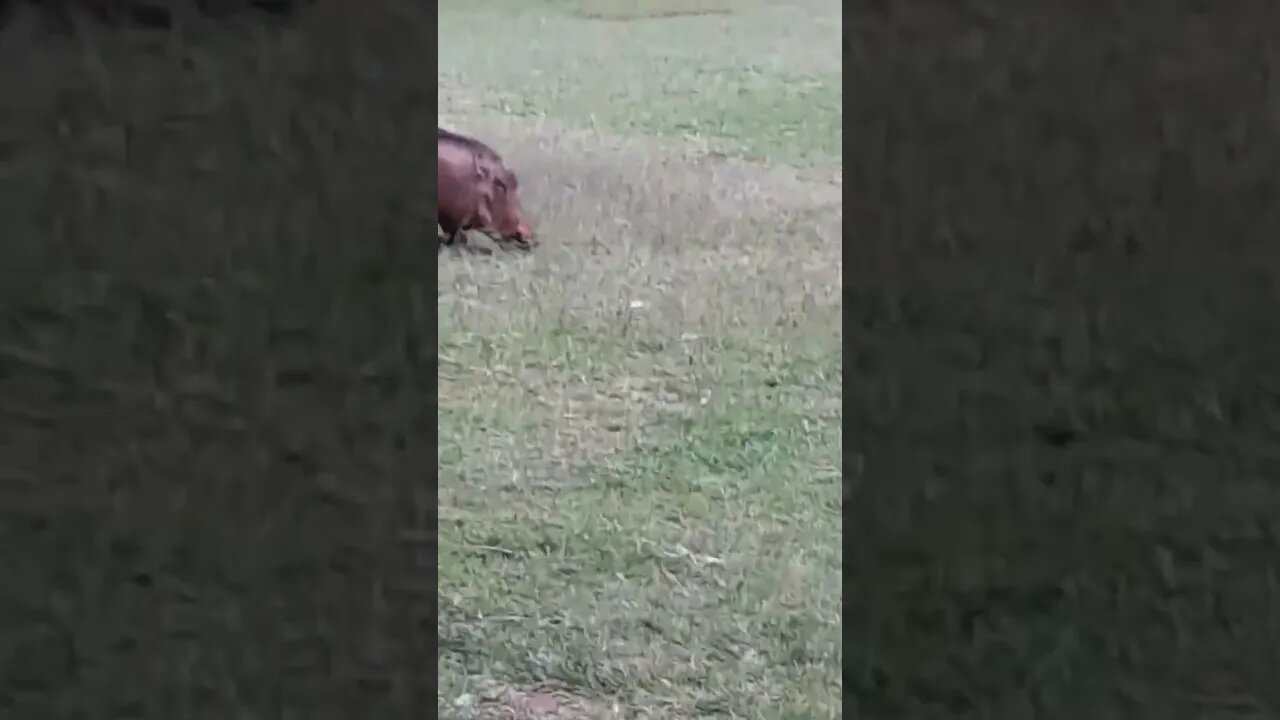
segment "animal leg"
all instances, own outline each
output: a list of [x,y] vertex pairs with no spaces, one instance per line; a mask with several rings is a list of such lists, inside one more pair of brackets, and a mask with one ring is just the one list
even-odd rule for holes
[[463,221],[459,223],[453,232],[450,237],[449,244],[452,245],[460,239],[463,246],[467,245],[467,237],[465,233],[466,228],[471,227],[474,219],[474,212],[471,215],[464,217]]
[[453,246],[461,236],[465,242],[465,236],[461,225],[454,226],[452,230],[448,229],[442,225],[441,229],[440,244],[446,246]]

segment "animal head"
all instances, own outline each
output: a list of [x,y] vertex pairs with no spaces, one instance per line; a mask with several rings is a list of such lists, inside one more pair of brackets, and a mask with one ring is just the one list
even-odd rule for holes
[[522,245],[529,246],[534,245],[534,233],[524,218],[518,195],[518,181],[515,175],[498,156],[476,154],[475,159],[475,169],[481,197],[477,211],[477,217],[480,227],[491,230],[503,238],[513,240]]

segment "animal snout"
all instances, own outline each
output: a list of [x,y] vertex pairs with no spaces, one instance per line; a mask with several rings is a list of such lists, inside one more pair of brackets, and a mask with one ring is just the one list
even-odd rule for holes
[[536,243],[536,239],[535,234],[525,221],[521,221],[517,226],[514,235],[514,239],[518,242],[528,245],[532,245]]

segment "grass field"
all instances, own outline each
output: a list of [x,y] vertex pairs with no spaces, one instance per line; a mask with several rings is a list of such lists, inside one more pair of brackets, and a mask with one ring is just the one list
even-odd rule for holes
[[569,3],[447,3],[440,10],[440,121],[495,145],[521,177],[523,203],[544,244],[530,256],[444,253],[439,268],[440,711],[447,718],[488,718],[533,702],[563,718],[837,717],[840,703],[840,338],[841,218],[839,5],[830,3],[744,4],[737,12],[621,22],[582,18],[597,8]]

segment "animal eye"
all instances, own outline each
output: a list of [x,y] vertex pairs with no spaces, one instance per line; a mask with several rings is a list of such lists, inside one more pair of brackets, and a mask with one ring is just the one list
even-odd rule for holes
[[494,184],[497,190],[505,192],[507,188],[505,182],[499,179],[495,179]]

